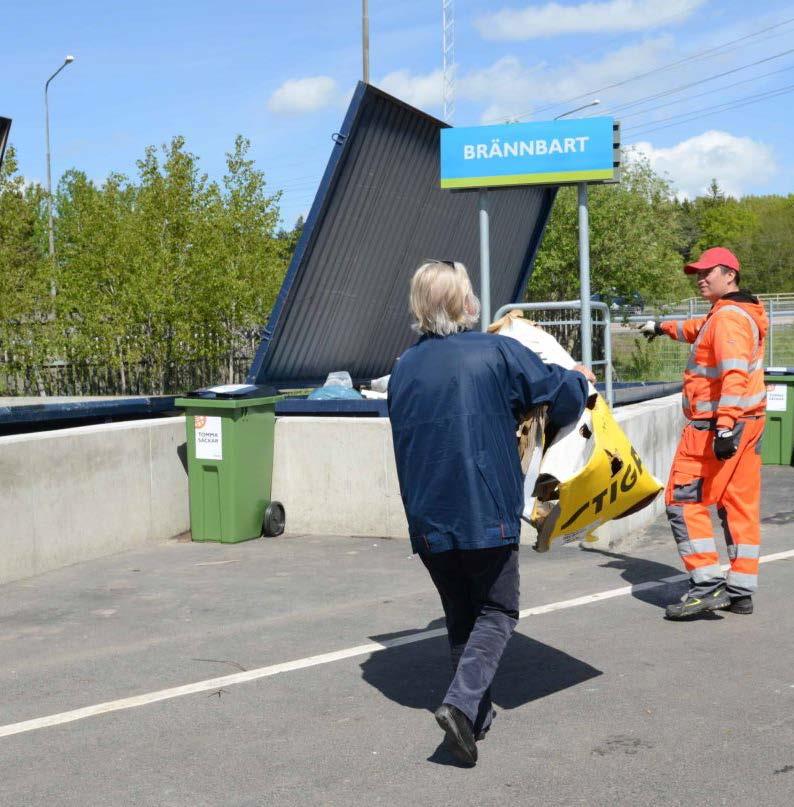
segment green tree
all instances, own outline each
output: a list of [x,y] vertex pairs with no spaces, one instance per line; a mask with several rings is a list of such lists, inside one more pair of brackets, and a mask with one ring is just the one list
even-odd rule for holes
[[130,220],[135,204],[135,190],[122,175],[112,174],[100,188],[82,172],[71,169],[60,180],[57,198],[57,287],[56,308],[59,326],[58,355],[68,362],[73,384],[79,391],[81,384],[74,372],[79,365],[88,364],[119,375],[119,392],[128,392],[127,366],[130,360],[127,348],[133,321],[130,316],[130,305],[134,298],[134,278],[128,270],[127,259],[130,247]]
[[742,285],[757,293],[794,292],[794,195],[784,196],[745,197],[741,203],[755,217],[756,225],[750,237],[738,247],[738,255],[742,264]]
[[707,195],[696,199],[694,205],[694,210],[699,235],[688,257],[694,260],[703,250],[716,246],[724,246],[740,254],[752,238],[758,226],[758,221],[753,211],[741,202],[724,194],[716,179],[713,179]]
[[[681,272],[680,247],[680,214],[667,181],[654,173],[645,159],[635,158],[623,165],[620,185],[591,185],[589,192],[591,291],[596,293],[629,297],[637,291],[647,302],[670,302],[688,294],[688,286]],[[566,187],[559,190],[542,245],[527,290],[527,299],[537,301],[571,299],[579,296],[579,273],[577,191],[575,187]]]
[[[44,391],[44,383],[40,369],[46,359],[52,315],[49,290],[52,268],[47,256],[44,209],[46,195],[41,186],[28,184],[19,173],[14,147],[9,144],[0,173],[0,356],[5,366],[5,373],[0,367],[0,390],[12,391],[29,382],[39,393]],[[15,378],[18,372],[22,379]]]

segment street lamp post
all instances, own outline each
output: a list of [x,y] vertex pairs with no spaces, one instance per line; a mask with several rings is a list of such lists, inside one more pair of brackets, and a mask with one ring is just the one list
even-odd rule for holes
[[[581,340],[581,360],[584,365],[590,367],[592,363],[592,321],[590,293],[589,219],[588,204],[588,191],[586,182],[579,182],[578,188],[579,240],[579,265],[581,312],[580,336]],[[599,104],[600,99],[596,99],[584,105],[560,114],[554,118],[554,121],[573,113]]]
[[46,163],[48,200],[48,219],[49,251],[50,257],[54,258],[55,251],[54,246],[53,211],[51,173],[50,140],[49,127],[48,96],[48,88],[53,79],[68,65],[74,61],[74,56],[67,55],[63,63],[49,78],[45,84],[44,94],[45,110]]

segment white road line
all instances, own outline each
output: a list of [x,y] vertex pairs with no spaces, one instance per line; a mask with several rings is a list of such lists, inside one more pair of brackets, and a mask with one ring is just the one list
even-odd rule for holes
[[[340,650],[196,682],[189,684],[102,703],[69,711],[11,724],[0,726],[0,738],[64,724],[103,714],[142,706],[187,695],[199,693],[269,677],[280,674],[374,653],[382,650],[410,644],[446,635],[446,628],[438,628],[360,645]],[[686,574],[678,574],[658,580],[625,586],[554,603],[522,610],[519,614],[520,619],[572,608],[658,587],[685,580]],[[761,564],[794,557],[794,549],[764,556],[760,560]]]

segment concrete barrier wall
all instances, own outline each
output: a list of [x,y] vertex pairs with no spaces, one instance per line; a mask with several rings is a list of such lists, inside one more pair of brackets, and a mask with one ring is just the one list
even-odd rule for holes
[[[183,417],[83,427],[35,434],[0,437],[0,584],[178,535],[189,529],[187,478],[183,465],[185,434]],[[389,421],[383,418],[288,417],[277,420],[272,497],[285,504],[289,534],[334,534],[407,539],[407,529],[396,474]],[[680,394],[616,410],[616,416],[642,458],[660,480],[665,481],[683,421],[680,409]],[[635,534],[662,510],[661,498],[641,513],[599,528],[599,546],[626,548]],[[522,539],[533,541],[533,531],[527,527]]]
[[[277,421],[273,494],[286,508],[288,530],[292,533],[338,534],[401,538],[407,537],[407,526],[402,507],[394,462],[389,420],[378,418],[357,420],[353,429],[349,418],[291,417]],[[665,482],[683,421],[679,394],[617,409],[615,415],[645,463],[661,481]],[[634,515],[598,528],[599,546],[614,546],[629,538],[663,510],[660,496],[652,506]],[[534,542],[534,530],[527,528],[521,539]]]
[[[666,483],[677,443],[685,421],[681,407],[681,394],[676,395],[615,409],[615,416],[644,463],[662,484]],[[613,550],[630,548],[639,531],[664,511],[663,493],[660,493],[652,505],[633,515],[610,522],[595,530],[599,540],[593,546],[600,548],[609,548]]]
[[189,528],[187,477],[177,449],[185,443],[184,417],[175,417],[74,428],[33,434],[0,437],[0,583],[37,574],[82,561],[175,536]]

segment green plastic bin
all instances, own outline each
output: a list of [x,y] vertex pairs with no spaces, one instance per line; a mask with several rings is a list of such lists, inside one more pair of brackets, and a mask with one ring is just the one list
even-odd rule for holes
[[768,465],[794,465],[794,374],[785,375],[766,372],[765,379],[767,395],[766,423],[762,443],[762,463]]
[[274,536],[284,532],[284,507],[278,502],[270,501],[274,450],[275,405],[283,396],[243,398],[177,398],[174,405],[185,410],[186,422],[190,520],[193,541],[241,542],[265,535]]

